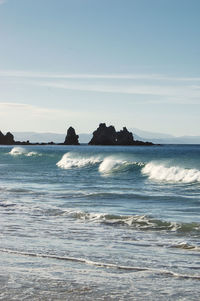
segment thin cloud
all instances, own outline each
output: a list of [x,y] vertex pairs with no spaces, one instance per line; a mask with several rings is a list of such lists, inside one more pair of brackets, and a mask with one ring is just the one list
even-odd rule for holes
[[[174,78],[174,81],[162,75],[157,74],[65,74],[49,73],[15,70],[0,70],[0,83],[3,89],[6,87],[10,89],[13,85],[17,86],[22,85],[29,86],[47,87],[56,89],[102,93],[103,93],[138,95],[144,95],[145,99],[143,101],[162,103],[184,103],[200,104],[200,85],[198,81],[200,78],[196,77],[196,78],[189,77],[185,78]],[[3,98],[5,92],[1,93]]]
[[62,73],[40,72],[29,71],[17,70],[0,70],[0,77],[7,77],[28,78],[39,78],[60,79],[105,79],[118,80],[116,79],[123,80],[150,80],[171,81],[181,81],[185,82],[188,81],[200,81],[200,77],[172,77],[161,74],[108,74],[89,74],[91,73],[86,74],[84,73],[80,74],[76,74],[68,73],[70,74]]
[[60,82],[45,82],[38,84],[47,87],[56,88],[69,90],[84,91],[93,92],[108,93],[127,94],[144,95],[174,97],[181,97],[185,100],[187,98],[189,103],[191,99],[196,98],[198,103],[200,102],[200,90],[199,86],[168,86],[146,85],[111,85],[89,84],[70,83]]
[[37,72],[18,70],[0,70],[0,76],[3,77],[9,77],[30,78],[40,78],[61,79],[147,79],[149,80],[161,78],[162,77],[158,74],[88,74],[83,74],[85,73],[79,74],[67,74],[63,73],[61,74],[57,73]]
[[0,0],[0,5],[4,4],[6,1],[7,0]]
[[[65,109],[50,108],[23,103],[5,102],[0,102],[0,115],[2,123],[4,121],[3,120],[7,122],[12,124],[12,121],[16,119],[16,116],[18,116],[18,122],[23,124],[23,120],[29,121],[27,120],[32,119],[32,123],[33,122],[37,120],[41,122],[56,120],[65,120],[73,118],[81,118],[82,114],[82,112]],[[37,125],[39,129],[39,124],[37,124]],[[6,117],[9,116],[9,119]]]
[[[9,110],[18,110],[29,111],[33,113],[42,113],[47,114],[45,113],[54,114],[62,114],[63,116],[63,113],[66,114],[66,112],[75,116],[77,116],[77,110],[76,112],[68,110],[55,109],[31,105],[31,104],[22,103],[6,102],[0,102],[0,110],[8,109]],[[80,113],[81,115],[81,112]]]
[[28,104],[20,103],[4,102],[0,102],[0,107],[3,108],[24,108],[22,107],[27,108],[34,108],[34,106]]

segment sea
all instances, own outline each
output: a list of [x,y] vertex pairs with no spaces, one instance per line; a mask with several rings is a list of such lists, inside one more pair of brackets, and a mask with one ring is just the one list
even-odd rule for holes
[[0,146],[0,300],[133,300],[200,300],[200,145],[120,146],[93,146],[83,145],[77,146],[55,145],[33,146]]

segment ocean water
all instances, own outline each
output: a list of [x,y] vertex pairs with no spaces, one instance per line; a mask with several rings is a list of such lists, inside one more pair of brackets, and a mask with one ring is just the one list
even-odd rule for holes
[[142,146],[118,147],[81,145],[83,146],[50,146],[0,147],[0,300],[199,300],[200,292],[200,145],[170,145],[146,147]]

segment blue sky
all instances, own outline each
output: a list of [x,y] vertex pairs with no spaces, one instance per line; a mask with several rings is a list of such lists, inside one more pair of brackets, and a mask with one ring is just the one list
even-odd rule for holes
[[78,132],[92,132],[101,121],[116,125],[117,130],[125,125],[129,128],[133,127],[145,130],[181,135],[200,135],[200,114],[200,0],[56,0],[0,0],[0,130],[9,131],[65,132],[68,126],[73,125]]

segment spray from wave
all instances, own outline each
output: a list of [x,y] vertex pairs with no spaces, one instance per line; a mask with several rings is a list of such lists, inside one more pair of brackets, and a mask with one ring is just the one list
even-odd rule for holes
[[99,171],[102,173],[108,173],[112,171],[115,171],[121,167],[123,165],[128,163],[125,161],[115,159],[111,157],[108,157],[104,159],[102,163],[101,163],[99,167]]
[[200,182],[200,171],[196,169],[188,169],[182,168],[177,166],[167,167],[161,164],[156,164],[152,162],[150,162],[143,167],[142,172],[143,174],[148,175],[150,179],[154,179],[155,180],[173,182],[177,183],[178,182],[187,183]]
[[130,167],[134,165],[140,166],[144,166],[144,164],[140,162],[131,162],[111,156],[103,158],[99,156],[96,156],[84,157],[71,152],[64,154],[60,161],[55,164],[59,167],[64,169],[79,168],[85,167],[89,165],[94,165],[98,163],[100,164],[98,169],[100,173],[104,174],[104,175],[112,173],[126,170]]
[[9,153],[10,155],[15,156],[21,156],[23,155],[28,157],[37,156],[41,156],[41,154],[38,154],[40,153],[34,151],[28,152],[27,149],[20,147],[14,147]]
[[93,165],[99,162],[100,162],[100,158],[98,157],[91,156],[91,157],[84,158],[76,155],[76,154],[70,152],[65,154],[64,154],[62,158],[56,165],[61,168],[64,169],[69,169],[77,167],[79,168],[84,167],[88,165]]
[[99,156],[90,156],[86,157],[82,155],[70,152],[64,154],[60,161],[56,165],[62,169],[81,168],[91,165],[99,164],[98,170],[103,176],[108,176],[114,173],[125,172],[136,172],[135,168],[138,167],[141,173],[148,176],[149,178],[154,180],[165,181],[173,183],[187,183],[200,182],[200,171],[196,169],[189,169],[183,168],[176,166],[168,167],[162,164],[157,164],[153,162],[150,162],[145,165],[143,162],[128,161],[125,159],[113,156],[110,156],[103,158]]
[[13,156],[24,155],[27,153],[26,149],[25,149],[21,147],[13,147],[15,148],[11,148],[13,149],[8,153]]

